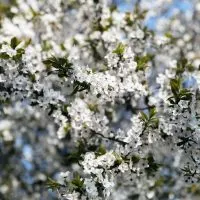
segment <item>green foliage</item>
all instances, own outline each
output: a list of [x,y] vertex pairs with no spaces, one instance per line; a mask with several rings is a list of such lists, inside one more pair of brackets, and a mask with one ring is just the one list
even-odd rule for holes
[[22,58],[22,56],[25,52],[26,51],[22,48],[20,48],[16,50],[17,52],[17,54],[16,55],[12,57],[15,61],[20,61]]
[[191,193],[196,196],[199,196],[200,198],[200,184],[194,184],[190,185],[187,189],[187,192]]
[[192,169],[192,166],[191,168],[188,164],[188,166],[186,166],[183,168],[180,169],[184,172],[184,176],[187,177],[195,177],[193,176],[198,175],[199,176],[199,180],[200,182],[200,173],[197,172],[196,169]]
[[150,155],[147,157],[148,165],[149,166],[145,168],[145,172],[146,171],[148,176],[153,176],[156,171],[158,171],[158,170],[161,165],[162,164],[159,164],[155,162],[155,159],[154,159],[152,154],[148,154]]
[[10,58],[10,57],[6,52],[2,52],[1,54],[0,52],[0,59],[2,59],[6,60]]
[[[72,67],[72,63],[70,63],[68,59],[64,57],[55,57],[53,56],[43,61],[44,64],[49,68],[50,68],[52,67],[57,69],[55,71],[57,72],[58,76],[62,78],[63,77],[69,77],[71,74]],[[54,73],[52,71],[48,71],[50,72],[48,74]]]
[[146,126],[145,130],[147,127],[157,128],[158,126],[159,121],[156,115],[157,113],[156,108],[154,107],[152,108],[150,108],[148,115],[143,112],[140,112],[141,116],[141,119],[144,123],[145,128]]
[[4,14],[8,14],[10,11],[10,6],[6,4],[2,3],[0,3],[0,16]]
[[14,14],[11,12],[11,8],[10,4],[8,4],[0,2],[0,21],[1,23],[1,19],[6,16],[6,17],[11,18],[13,18]]
[[[13,50],[16,50],[16,55],[12,56],[12,57],[10,56],[5,52],[0,53],[0,58],[5,60],[10,59],[12,59],[16,61],[20,61],[22,57],[22,56],[25,52],[25,49],[21,48],[16,49],[17,47],[21,42],[22,41],[20,41],[15,37],[13,37],[10,42],[10,45]],[[29,44],[25,43],[25,46]]]
[[124,159],[125,161],[125,158],[124,158],[118,154],[114,152],[115,153],[113,153],[116,159],[115,164],[120,165],[121,164]]
[[171,104],[174,105],[174,104],[178,104],[180,100],[191,100],[192,94],[188,89],[182,88],[181,81],[180,77],[175,79],[170,79],[170,82],[171,90],[173,94],[174,95],[168,98],[168,99]]
[[160,178],[156,180],[152,189],[154,188],[161,187],[164,185],[165,181],[166,180],[162,177],[160,177]]
[[154,56],[149,54],[145,56],[136,56],[135,59],[136,63],[137,61],[137,66],[136,71],[144,71],[148,66],[148,62],[152,60]]
[[125,18],[125,20],[128,26],[133,26],[134,22],[134,21],[131,17],[131,13],[129,12],[127,12]]
[[107,23],[104,27],[100,22],[100,19],[95,20],[93,23],[93,30],[96,31],[100,31],[102,33],[106,31],[112,26],[113,22],[113,21],[112,17],[110,17],[106,19]]
[[70,132],[71,128],[71,124],[70,123],[66,123],[64,126],[64,130],[66,135],[68,135]]
[[145,17],[148,11],[147,10],[143,10],[141,9],[139,1],[137,1],[134,7],[134,11],[133,12],[136,16],[136,20],[143,20]]
[[128,196],[128,200],[138,200],[140,196],[139,194],[132,194]]
[[172,34],[169,32],[165,33],[165,35],[166,37],[171,39],[172,38],[173,38]]
[[88,104],[88,107],[91,111],[97,113],[95,112],[99,112],[98,105],[96,104]]
[[58,189],[63,186],[64,185],[62,185],[54,180],[48,177],[47,180],[46,184],[48,189],[50,189],[54,190]]
[[119,43],[115,50],[113,50],[113,53],[117,54],[118,56],[122,56],[124,52],[125,48],[125,45],[123,43]]
[[131,158],[133,164],[135,164],[139,162],[140,161],[140,157],[136,155],[132,155]]
[[44,51],[48,51],[52,49],[52,45],[46,40],[45,39],[42,43],[42,50]]
[[12,49],[16,49],[16,47],[22,42],[20,41],[15,37],[14,36],[11,40],[10,44]]
[[75,172],[75,177],[74,178],[71,182],[71,184],[72,184],[74,188],[79,190],[83,188],[84,181],[77,172],[76,174]]
[[80,156],[86,152],[86,146],[83,141],[79,141],[76,148],[74,149],[77,149],[73,151],[67,155],[65,159],[64,159],[66,164],[77,163],[79,163],[80,160],[82,160],[82,156]]
[[177,95],[179,92],[181,85],[181,79],[179,78],[175,79],[171,79],[170,82],[171,90],[174,95]]
[[73,87],[73,92],[70,94],[73,95],[77,93],[82,91],[87,90],[89,91],[90,89],[90,83],[85,82],[84,80],[84,82],[80,82],[76,80],[75,82],[74,80]]
[[41,13],[36,11],[30,6],[30,9],[33,17],[31,18],[35,18],[42,15]]
[[31,81],[32,82],[36,82],[36,78],[35,74],[29,72],[29,74],[28,74]]
[[164,34],[166,35],[164,36],[168,38],[170,42],[169,43],[173,44],[177,41],[177,37],[176,39],[172,34],[173,33],[167,32]]
[[129,158],[126,156],[119,157],[126,162],[129,162],[130,160],[130,158],[133,164],[137,164],[141,159],[138,155],[131,155],[131,157]]
[[186,71],[193,72],[195,69],[193,65],[191,65],[193,64],[189,62],[187,58],[184,57],[184,55],[181,55],[181,58],[178,60],[176,68],[176,73],[177,75],[181,75],[182,73]]
[[[103,58],[101,54],[98,49],[97,44],[98,46],[98,41],[93,40],[89,39],[85,41],[87,42],[89,46],[92,51],[93,57],[96,62],[99,61],[101,61]],[[77,42],[77,40],[74,40],[75,45]]]
[[105,146],[101,145],[100,145],[96,153],[96,156],[98,156],[106,154],[106,150]]
[[191,138],[190,137],[186,137],[180,136],[178,137],[180,141],[181,139],[181,141],[177,143],[177,146],[183,147],[184,149],[185,145],[192,143],[198,144],[197,143],[197,142]]

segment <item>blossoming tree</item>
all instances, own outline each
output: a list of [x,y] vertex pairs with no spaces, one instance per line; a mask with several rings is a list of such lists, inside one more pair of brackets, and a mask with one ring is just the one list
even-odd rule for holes
[[[198,0],[191,0],[187,12],[173,6],[178,1],[172,0],[142,1],[136,1],[132,11],[128,12],[120,12],[117,6],[112,1],[100,0],[12,0],[0,4],[0,96],[1,103],[0,110],[0,176],[0,199],[31,199],[96,200],[130,200],[145,200],[149,199],[158,200],[172,199],[177,200],[200,199],[200,95],[199,91],[200,85],[200,4]],[[156,26],[153,30],[148,28],[151,18],[157,18]],[[46,196],[48,188],[56,192],[57,196]]]

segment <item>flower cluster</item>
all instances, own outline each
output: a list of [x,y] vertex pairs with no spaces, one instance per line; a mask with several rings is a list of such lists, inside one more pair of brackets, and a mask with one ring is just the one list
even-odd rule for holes
[[[145,200],[152,199],[198,199],[200,192],[200,131],[200,112],[199,45],[199,35],[200,30],[198,25],[200,13],[198,0],[191,0],[193,7],[185,14],[177,7],[171,5],[176,2],[159,0],[152,7],[152,2],[143,0],[136,3],[132,12],[120,12],[117,6],[110,1],[102,0],[84,0],[74,1],[56,0],[52,1],[22,0],[16,0],[9,4],[0,4],[0,49],[0,155],[3,161],[0,174],[0,198],[45,199],[54,199],[53,194],[48,196],[40,185],[44,185],[57,192],[59,199],[67,200],[108,199],[126,200],[131,199]],[[147,25],[152,18],[157,19],[155,30],[150,30]],[[173,13],[164,18],[168,12]],[[15,168],[16,162],[20,167]]]

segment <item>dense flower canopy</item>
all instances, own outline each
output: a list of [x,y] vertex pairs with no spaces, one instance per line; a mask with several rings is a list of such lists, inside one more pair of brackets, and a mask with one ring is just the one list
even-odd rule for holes
[[[107,0],[12,0],[0,4],[0,164],[0,199],[30,199],[37,200],[50,199],[73,200],[149,200],[184,200],[200,198],[200,53],[200,4],[198,0],[183,1],[171,0],[144,0],[136,1],[131,11],[122,12],[114,2]],[[156,25],[151,28],[152,19]],[[48,189],[56,193],[47,193]]]

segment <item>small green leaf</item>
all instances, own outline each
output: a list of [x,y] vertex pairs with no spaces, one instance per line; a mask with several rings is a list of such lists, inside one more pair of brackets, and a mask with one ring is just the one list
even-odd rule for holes
[[133,163],[134,164],[138,163],[140,161],[140,157],[135,155],[134,154],[131,158],[131,159]]
[[71,124],[70,123],[66,123],[64,126],[64,130],[67,135],[70,131],[71,129]]
[[54,190],[59,189],[62,185],[52,179],[48,177],[47,179],[47,183],[46,184],[48,189],[50,189]]
[[31,81],[32,82],[36,82],[36,78],[35,74],[29,73],[29,77]]
[[148,158],[147,156],[148,165],[149,166],[145,168],[145,172],[146,171],[148,176],[150,176],[154,175],[155,172],[158,171],[158,170],[161,165],[161,164],[156,163],[154,158],[152,154],[149,154]]
[[89,91],[90,89],[90,84],[84,81],[85,82],[74,81],[73,90],[74,91],[70,94],[73,95],[77,93],[82,91],[87,90]]
[[119,43],[117,47],[113,52],[114,53],[120,56],[122,56],[124,52],[125,48],[125,45],[121,43]]
[[12,49],[15,49],[21,42],[15,37],[14,36],[11,40],[10,44]]
[[98,105],[96,104],[88,104],[88,108],[93,112],[99,112]]
[[6,52],[2,52],[1,54],[0,52],[0,58],[3,59],[9,59],[10,57]]
[[200,196],[200,184],[193,184],[189,186],[188,186],[187,190],[188,192],[194,194],[192,195]]
[[76,188],[81,189],[83,187],[84,181],[80,176],[78,173],[76,173],[74,178],[71,182],[72,185]]
[[179,79],[170,79],[170,84],[172,93],[175,95],[177,95],[179,92],[181,85],[181,80]]
[[154,107],[152,108],[150,108],[149,114],[149,118],[151,118],[155,116],[157,112],[156,113],[156,108]]
[[106,150],[104,146],[102,145],[100,145],[97,152],[97,156],[98,156],[106,154]]
[[154,184],[151,188],[151,189],[155,189],[163,186],[165,182],[165,179],[162,177],[160,177],[160,178],[156,180]]
[[24,46],[25,48],[29,46],[31,44],[32,40],[31,38],[30,38],[26,40]]
[[137,61],[137,66],[136,71],[144,71],[148,66],[148,62],[152,60],[154,57],[153,55],[148,54],[144,56],[136,56],[135,59],[136,63]]
[[22,56],[25,52],[26,51],[22,48],[18,48],[20,49],[17,49],[17,54],[16,55],[12,57],[15,61],[20,61],[21,58],[22,60]]
[[[43,62],[47,67],[48,68],[52,67],[58,69],[54,71],[57,72],[58,76],[62,78],[63,77],[68,77],[70,76],[72,72],[71,73],[72,67],[72,63],[69,62],[67,58],[63,57],[57,57],[53,56],[49,58],[43,61]],[[51,72],[47,73],[50,74],[51,74]]]
[[145,122],[148,121],[148,117],[144,112],[140,112],[141,116],[141,120]]
[[174,104],[178,104],[180,100],[190,100],[192,96],[192,91],[191,93],[188,89],[182,88],[181,83],[181,79],[179,78],[175,79],[171,79],[170,82],[171,90],[173,94],[174,95],[168,98],[169,102],[173,105]]

